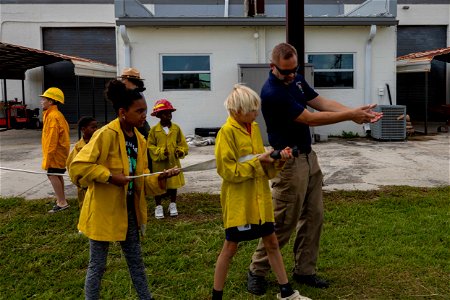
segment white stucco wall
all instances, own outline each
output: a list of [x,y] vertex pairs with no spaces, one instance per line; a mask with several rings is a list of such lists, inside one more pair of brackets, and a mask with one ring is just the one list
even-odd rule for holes
[[[132,66],[138,68],[145,79],[145,85],[147,89],[145,93],[149,107],[149,114],[156,99],[165,98],[172,102],[177,111],[173,114],[173,121],[181,126],[185,134],[194,133],[195,127],[220,127],[226,119],[227,115],[223,105],[223,101],[233,85],[238,82],[238,63],[256,63],[256,43],[253,36],[254,28],[228,27],[212,28],[199,27],[165,28],[130,27],[128,33],[132,48],[131,62]],[[160,54],[210,54],[211,72],[211,91],[161,91],[160,64]],[[158,119],[149,116],[149,121],[151,125],[158,123]],[[122,55],[119,55],[119,67],[122,68],[123,64]],[[124,50],[119,44],[118,51]],[[122,42],[119,37],[120,45]]]
[[[0,39],[2,42],[14,44],[38,49],[42,49],[42,27],[108,27],[115,26],[114,8],[113,4],[102,5],[96,4],[60,4],[56,5],[48,4],[1,4],[0,15]],[[26,104],[31,108],[40,107],[40,100],[39,96],[43,91],[43,68],[39,67],[26,72],[25,85],[25,96]],[[16,98],[22,100],[21,80],[7,80],[7,90],[8,100]],[[0,85],[1,98],[3,101],[3,84]]]
[[[272,49],[276,44],[285,40],[285,27],[258,28],[252,27],[212,27],[167,28],[129,27],[128,32],[132,47],[131,64],[140,70],[144,78],[147,89],[145,93],[150,109],[155,100],[166,97],[177,109],[172,120],[181,126],[185,134],[193,134],[196,127],[221,127],[227,116],[223,102],[234,84],[238,82],[238,63],[256,63],[269,62]],[[305,32],[306,40],[306,52],[323,53],[347,52],[355,54],[355,89],[322,89],[317,91],[326,97],[338,100],[349,106],[363,106],[364,89],[365,49],[370,27],[366,26],[356,27],[307,27]],[[161,91],[160,62],[160,54],[211,54],[211,91]],[[377,97],[378,86],[385,88],[386,82],[390,85],[392,97],[395,104],[395,66],[396,48],[395,27],[379,27],[373,43],[372,61],[373,59],[371,97],[373,103],[388,104],[387,91],[383,97]],[[363,126],[345,122],[331,126],[316,127],[316,133],[340,135],[343,130],[363,134]],[[122,40],[119,35],[117,40],[119,56],[118,64],[120,69],[124,66]],[[150,125],[156,124],[159,120],[149,116]],[[255,32],[259,34],[255,39]]]
[[[353,89],[317,89],[318,93],[328,98],[334,99],[349,107],[356,107],[364,105],[365,79],[365,60],[366,46],[370,31],[370,27],[361,27],[309,27],[306,32],[305,52],[316,53],[354,53],[355,75],[355,84]],[[396,67],[395,63],[396,53],[396,34],[395,27],[377,27],[377,32],[372,43],[372,57],[371,76],[372,76],[370,92],[371,98],[367,99],[367,103],[385,104],[389,104],[388,94],[386,90],[386,84],[389,84],[393,103],[396,104]],[[344,131],[351,131],[355,133],[364,134],[363,126],[350,122],[343,122],[341,123],[325,126],[315,127],[314,133],[339,135]],[[378,96],[378,88],[384,89],[384,96]]]

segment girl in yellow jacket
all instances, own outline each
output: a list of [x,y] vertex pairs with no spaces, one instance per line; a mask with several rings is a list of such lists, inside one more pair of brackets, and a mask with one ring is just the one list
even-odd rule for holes
[[[142,126],[146,118],[147,105],[139,92],[126,89],[124,84],[117,80],[113,80],[108,83],[105,94],[112,103],[118,118],[96,131],[88,144],[81,149],[70,165],[70,176],[73,183],[79,186],[88,186],[81,212],[78,225],[78,229],[88,237],[90,242],[90,259],[85,284],[85,293],[86,299],[98,299],[101,279],[105,271],[109,242],[114,241],[119,241],[125,256],[133,283],[140,299],[152,299],[148,286],[147,279],[141,253],[139,229],[143,235],[147,221],[147,208],[145,194],[156,195],[164,193],[166,188],[166,179],[179,173],[179,169],[169,169],[158,175],[140,176],[149,172],[147,164],[146,143],[142,135],[138,134],[137,127]],[[139,176],[133,179],[128,176]]]
[[290,147],[281,151],[281,160],[274,161],[270,156],[272,151],[265,151],[258,125],[255,121],[260,105],[259,96],[251,89],[242,85],[235,85],[231,94],[227,97],[225,104],[229,117],[218,133],[216,141],[215,152],[218,173],[223,179],[221,191],[221,202],[225,232],[225,242],[216,263],[212,296],[213,300],[222,299],[224,285],[230,262],[236,251],[239,242],[256,239],[262,237],[269,258],[270,264],[278,280],[281,293],[277,295],[277,299],[302,299],[298,291],[294,291],[288,281],[277,239],[274,230],[274,214],[271,193],[268,180],[274,177],[284,164],[285,160],[293,156]]
[[[91,138],[93,134],[97,129],[98,125],[96,119],[92,117],[86,117],[81,118],[78,122],[78,128],[80,132],[81,130],[82,135],[81,139],[74,145],[74,147],[70,153],[66,163],[68,169],[69,175],[70,173],[69,167],[71,163],[80,150],[88,143]],[[87,186],[78,186],[78,198],[79,208],[81,209],[85,195],[87,190]]]
[[[64,187],[64,180],[62,175],[66,170],[66,160],[69,154],[70,148],[69,126],[63,115],[58,109],[58,104],[64,104],[64,94],[59,88],[51,87],[41,95],[40,94],[43,111],[42,149],[43,155],[42,168],[53,175],[47,175],[50,181],[54,190],[57,199],[55,204],[49,213],[53,213],[61,211],[70,207],[65,198]],[[62,174],[56,175],[53,174]]]
[[[172,122],[172,112],[176,110],[169,101],[165,99],[161,99],[156,101],[151,115],[159,118],[160,122],[151,129],[147,141],[152,163],[152,170],[155,172],[174,167],[181,167],[180,162],[188,153],[188,146],[180,127],[176,124]],[[159,219],[164,218],[163,208],[161,204],[163,198],[170,197],[170,202],[168,210],[169,215],[173,217],[178,215],[176,203],[177,189],[185,185],[184,175],[182,173],[167,180],[167,194],[155,197],[156,206],[155,209],[155,218]]]

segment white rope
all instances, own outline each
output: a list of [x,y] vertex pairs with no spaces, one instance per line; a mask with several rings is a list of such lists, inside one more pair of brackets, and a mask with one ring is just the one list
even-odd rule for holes
[[68,174],[54,173],[50,173],[39,171],[34,171],[21,169],[17,169],[4,167],[0,167],[1,170],[11,171],[22,172],[34,174],[42,174],[54,176],[64,176],[69,177],[69,175]]
[[[141,177],[145,177],[155,175],[161,174],[165,173],[162,171],[158,171],[160,172],[157,172],[145,174],[130,176],[126,176],[126,178],[132,179]],[[180,170],[182,170],[181,168]]]
[[[21,169],[17,169],[4,167],[0,167],[1,170],[12,171],[29,173],[34,174],[52,175],[55,176],[64,176],[69,177],[69,175],[67,174],[54,173],[50,173],[39,171],[34,171]],[[141,177],[151,176],[154,175],[161,174],[164,172],[154,172],[156,173],[151,173],[138,175],[130,176],[126,176],[126,178],[133,179]]]
[[151,173],[138,175],[130,176],[126,176],[126,178],[130,179],[134,179],[136,178],[150,176],[164,173],[162,172],[154,172],[156,173]]

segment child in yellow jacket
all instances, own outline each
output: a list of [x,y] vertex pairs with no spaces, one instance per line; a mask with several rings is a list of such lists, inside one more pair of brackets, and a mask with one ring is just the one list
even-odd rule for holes
[[[94,133],[97,129],[98,125],[96,119],[92,117],[87,116],[81,118],[78,122],[78,129],[82,134],[82,138],[75,144],[73,149],[70,153],[66,163],[69,174],[70,174],[70,165],[73,160],[78,153],[89,141]],[[78,196],[79,208],[81,209],[85,195],[87,190],[87,185],[86,187],[78,186]]]
[[[152,163],[152,172],[162,171],[166,169],[176,167],[181,168],[180,159],[183,159],[188,153],[188,146],[180,127],[176,124],[172,122],[172,112],[175,110],[170,102],[165,99],[156,101],[151,115],[160,119],[159,123],[151,128],[147,141]],[[155,211],[155,218],[160,219],[164,218],[164,214],[162,205],[162,199],[166,197],[170,197],[170,204],[168,209],[169,215],[173,217],[178,215],[176,203],[177,189],[185,185],[184,175],[180,171],[180,174],[167,180],[167,194],[155,197],[156,206]]]
[[274,213],[269,183],[269,179],[274,177],[284,164],[285,160],[292,157],[292,150],[288,147],[280,152],[281,160],[276,161],[270,157],[271,151],[265,151],[258,125],[255,121],[260,107],[260,100],[258,95],[248,87],[236,84],[225,102],[225,106],[230,116],[217,134],[215,152],[217,167],[217,171],[223,180],[221,191],[221,202],[226,239],[216,263],[212,296],[213,300],[222,299],[223,290],[230,263],[237,250],[239,242],[262,238],[269,257],[270,264],[278,280],[280,291],[276,298],[289,300],[310,299],[299,295],[298,291],[292,289],[289,283],[274,230]]
[[132,281],[140,299],[153,299],[148,287],[147,278],[141,252],[139,230],[143,235],[147,221],[147,206],[145,195],[157,195],[166,192],[166,179],[179,174],[179,169],[169,169],[158,175],[142,176],[149,173],[147,161],[147,150],[145,138],[136,129],[142,126],[146,118],[147,105],[139,92],[132,90],[127,90],[124,84],[117,80],[113,80],[108,83],[105,94],[112,103],[118,117],[97,131],[93,136],[88,144],[81,149],[70,165],[70,176],[73,183],[79,186],[89,186],[86,194],[79,218],[78,229],[89,238],[90,248],[90,259],[85,284],[85,299],[99,299],[101,279],[105,271],[109,244],[112,241],[119,241],[126,258]]
[[48,213],[60,212],[70,207],[65,198],[64,185],[64,180],[62,175],[66,170],[66,162],[70,149],[69,127],[64,115],[58,110],[58,105],[64,104],[64,94],[59,88],[51,87],[41,95],[41,103],[43,110],[42,148],[43,155],[42,168],[49,173],[48,177],[54,190],[56,197],[56,203]]

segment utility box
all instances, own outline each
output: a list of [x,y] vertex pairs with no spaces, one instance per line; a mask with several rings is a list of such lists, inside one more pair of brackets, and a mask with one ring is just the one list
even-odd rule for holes
[[382,112],[383,116],[377,123],[370,123],[371,135],[374,139],[383,140],[406,140],[406,105],[379,105],[372,110],[378,112]]
[[[260,95],[262,87],[269,76],[270,66],[269,64],[238,64],[239,74],[238,73],[239,82],[246,85],[254,90]],[[257,117],[256,121],[259,125],[264,145],[267,146],[269,145],[267,130],[267,128],[261,112]],[[305,78],[308,83],[311,87],[314,87],[314,73],[312,64],[305,64]],[[312,136],[313,134],[313,128],[310,128]]]

